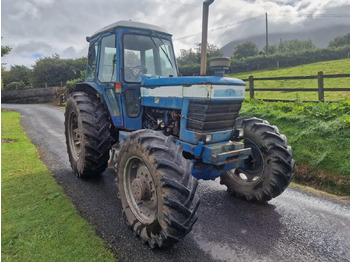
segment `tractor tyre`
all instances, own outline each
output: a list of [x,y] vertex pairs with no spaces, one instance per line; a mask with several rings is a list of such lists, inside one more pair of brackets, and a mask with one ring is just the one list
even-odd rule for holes
[[164,135],[163,133],[150,130],[138,130],[127,136],[121,144],[115,168],[117,173],[117,183],[123,211],[127,223],[132,229],[135,235],[140,237],[143,243],[148,243],[151,248],[166,246],[170,246],[178,241],[190,232],[197,219],[196,211],[199,205],[199,199],[196,193],[198,182],[190,173],[191,163],[182,156],[183,149],[180,145],[176,145],[173,137]]
[[67,149],[71,166],[77,177],[82,178],[101,175],[100,174],[106,169],[109,158],[109,152],[111,144],[110,131],[110,125],[108,112],[101,100],[95,95],[82,92],[74,92],[69,97],[67,101],[65,115],[65,130]]
[[279,195],[284,191],[291,181],[293,176],[295,162],[292,158],[292,152],[291,147],[287,145],[287,140],[285,136],[280,134],[278,128],[269,124],[267,121],[255,118],[238,118],[235,123],[234,129],[243,129],[243,136],[245,148],[252,148],[252,153],[244,163],[244,168],[237,168],[221,174],[221,184],[226,185],[229,193],[238,197],[244,198],[249,201],[256,201],[260,202],[267,201]]

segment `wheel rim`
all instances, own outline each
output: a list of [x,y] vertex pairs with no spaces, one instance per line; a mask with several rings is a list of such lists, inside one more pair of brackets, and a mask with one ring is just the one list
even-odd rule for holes
[[244,161],[245,167],[243,168],[238,168],[228,171],[228,175],[234,180],[240,184],[245,185],[250,185],[259,183],[263,179],[264,168],[263,155],[260,149],[256,143],[249,139],[245,138],[244,144],[246,148],[251,148],[252,154]]
[[81,142],[82,136],[79,128],[77,116],[74,112],[71,112],[68,125],[69,127],[68,131],[70,148],[74,159],[78,159],[80,155],[81,149]]
[[157,210],[157,197],[154,182],[151,174],[148,168],[141,158],[134,156],[129,159],[126,164],[124,169],[123,176],[123,184],[124,190],[126,197],[127,202],[133,213],[141,223],[146,224],[150,224],[154,222],[156,218]]

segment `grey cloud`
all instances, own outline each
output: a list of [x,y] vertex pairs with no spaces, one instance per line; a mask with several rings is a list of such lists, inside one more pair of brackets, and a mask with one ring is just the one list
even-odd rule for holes
[[53,52],[54,51],[53,47],[48,44],[44,42],[31,41],[27,43],[21,43],[14,47],[12,51],[13,52],[17,54],[40,53],[38,52],[42,53],[49,54]]
[[[6,58],[8,64],[18,63],[25,50],[29,53],[42,53],[46,55],[57,53],[64,57],[80,57],[87,54],[87,44],[84,38],[102,27],[120,20],[131,20],[155,24],[164,27],[173,34],[174,39],[184,36],[196,34],[201,32],[202,10],[202,0],[180,1],[142,0],[120,0],[116,1],[104,0],[97,1],[89,0],[77,0],[73,1],[65,0],[58,1],[50,0],[17,0],[15,1],[2,1],[2,33],[4,44],[12,46],[13,50]],[[345,12],[343,8],[350,0],[326,0],[322,1],[316,0],[278,0],[274,1],[258,0],[252,1],[234,0],[217,0],[210,6],[209,29],[231,24],[259,15],[263,15],[266,11],[270,13],[269,24],[272,31],[283,30],[290,31],[316,27],[349,23],[350,18],[334,19],[310,19],[294,16],[300,11],[312,13],[333,12]],[[232,40],[256,34],[261,34],[264,30],[264,17],[260,19],[230,27],[226,29],[209,32],[209,42],[221,46]],[[200,36],[196,36],[174,42],[176,49],[193,47],[195,43],[200,42]],[[271,14],[290,14],[290,18],[284,19]],[[35,60],[25,59],[23,63],[33,64]]]

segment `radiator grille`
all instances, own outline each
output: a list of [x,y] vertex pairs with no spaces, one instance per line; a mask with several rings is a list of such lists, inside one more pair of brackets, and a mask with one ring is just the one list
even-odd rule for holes
[[189,130],[202,133],[207,132],[222,131],[232,129],[241,107],[242,101],[190,101],[188,113],[187,126],[187,130]]

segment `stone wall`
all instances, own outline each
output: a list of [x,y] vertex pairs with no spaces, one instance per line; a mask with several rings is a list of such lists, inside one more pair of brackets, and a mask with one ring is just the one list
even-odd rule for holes
[[19,90],[1,91],[1,102],[4,103],[46,103],[51,102],[57,100],[59,100],[59,96],[63,93],[63,89],[60,87],[48,87],[46,88],[35,88],[31,89]]

